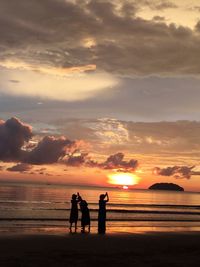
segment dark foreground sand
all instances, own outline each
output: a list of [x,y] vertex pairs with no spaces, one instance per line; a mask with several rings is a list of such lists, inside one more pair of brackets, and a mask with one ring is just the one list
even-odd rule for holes
[[101,236],[95,235],[72,234],[54,235],[45,235],[41,234],[29,235],[4,235],[0,237],[0,267],[13,266],[23,267],[26,266],[42,267],[61,266],[77,266],[81,267],[88,266],[92,266],[96,267],[101,266],[120,266],[124,267],[129,266],[157,266],[161,267],[170,266],[178,266],[183,267],[200,266],[200,233],[159,233],[137,234],[117,234]]

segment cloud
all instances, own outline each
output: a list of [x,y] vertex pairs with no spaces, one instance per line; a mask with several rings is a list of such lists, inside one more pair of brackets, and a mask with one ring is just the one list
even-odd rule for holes
[[64,161],[66,165],[76,167],[80,166],[85,164],[88,165],[87,162],[88,158],[86,157],[88,157],[88,153],[81,153],[74,151],[76,152],[74,152],[65,159],[65,161]]
[[5,121],[1,120],[0,123],[0,160],[5,161],[16,161],[21,159],[23,151],[22,149],[23,145],[31,139],[32,135],[32,131],[31,126],[23,123],[18,119],[16,118],[12,118]]
[[196,121],[192,121],[182,120],[184,121],[166,122],[130,122],[125,124],[127,128],[129,135],[129,142],[128,147],[134,147],[135,152],[152,152],[157,154],[166,153],[170,154],[173,153],[199,153],[200,145],[200,140],[199,136],[200,132],[200,123]]
[[172,167],[168,167],[164,168],[156,167],[153,169],[153,174],[157,175],[166,176],[172,176],[177,179],[185,178],[186,179],[190,179],[192,174],[193,174],[192,169],[196,166],[187,167],[189,166],[174,166]]
[[165,17],[161,16],[155,16],[154,15],[153,20],[158,21],[165,21]]
[[191,7],[188,7],[188,11],[189,10],[200,12],[200,6],[195,6]]
[[[78,167],[79,166],[95,167],[103,169],[115,169],[118,171],[135,171],[138,165],[138,161],[133,159],[128,161],[124,160],[124,154],[120,152],[110,156],[103,162],[97,162],[91,159],[87,153],[80,150],[81,149],[88,148],[88,144],[82,141],[83,140],[72,141],[63,136],[58,137],[52,136],[44,136],[37,144],[30,139],[33,135],[31,126],[23,123],[18,118],[12,118],[8,120],[0,122],[0,159],[3,161],[17,161],[21,163],[7,169],[10,171],[20,171],[22,172],[30,169],[32,164],[34,165],[51,164],[58,162],[66,164],[68,166]],[[119,126],[115,121],[111,124]],[[123,128],[121,124],[119,128]]]
[[[54,126],[62,135],[66,135],[71,139],[83,139],[91,144],[91,148],[86,149],[89,151],[92,147],[93,152],[104,154],[114,154],[120,151],[125,154],[133,151],[137,154],[143,154],[150,153],[158,155],[162,154],[171,155],[177,153],[183,155],[190,155],[194,154],[193,158],[199,157],[200,143],[200,122],[184,120],[171,122],[164,121],[156,122],[135,122],[108,118],[96,119],[66,119],[56,120]],[[147,99],[148,100],[148,91],[146,91]],[[127,106],[127,102],[125,102],[124,107]],[[166,99],[170,99],[170,97],[166,96]],[[194,165],[198,164],[195,160]],[[121,98],[122,102],[125,99]],[[176,103],[177,98],[175,100]]]
[[[164,172],[158,171],[160,173],[181,174],[182,172],[186,173],[187,168],[183,169],[184,162],[188,162],[188,166],[198,165],[199,160],[200,138],[199,122],[182,121],[172,122],[154,122],[149,123],[141,122],[130,122],[108,118],[100,119],[66,119],[57,121],[49,125],[46,124],[39,126],[46,129],[57,129],[57,132],[52,131],[50,136],[44,136],[45,132],[34,128],[34,132],[36,136],[33,135],[31,126],[22,122],[18,118],[13,118],[6,121],[0,121],[0,160],[7,162],[11,161],[38,165],[47,164],[62,163],[68,166],[73,166],[77,167],[81,166],[90,168],[94,167],[105,170],[114,169],[117,171],[135,171],[141,158],[145,157],[146,159],[143,164],[157,166],[159,166],[161,160],[160,155],[162,155],[162,160],[166,166],[174,165],[173,158],[176,157],[176,168],[171,167]],[[86,153],[91,150],[94,155],[112,155],[105,159],[96,161],[96,156]],[[198,175],[193,169],[190,175]],[[130,154],[132,150],[136,156],[136,159]],[[76,141],[80,139],[85,141]],[[8,127],[11,123],[12,127]],[[112,137],[115,141],[113,143]]]
[[198,32],[200,32],[200,21],[198,21],[195,26],[195,30]]
[[50,176],[54,174],[51,174],[47,173],[47,168],[45,167],[41,167],[43,168],[35,169],[28,173],[33,175],[36,174],[37,175],[38,174],[42,175],[46,175]]
[[[68,88],[70,88],[70,80],[66,84],[60,80],[59,85],[56,85],[56,79],[54,82],[46,77],[48,84],[51,84],[51,93],[57,98],[62,98],[63,94],[60,90],[54,90],[61,85],[66,95],[63,101],[42,100],[34,94],[34,83],[43,78],[39,74],[29,79],[27,77],[28,73],[24,74],[27,80],[27,88],[31,86],[33,93],[32,97],[13,96],[7,95],[9,91],[5,92],[4,87],[0,87],[0,115],[4,118],[15,115],[26,121],[49,122],[49,113],[51,113],[51,121],[66,120],[70,118],[82,119],[95,118],[115,118],[126,121],[169,121],[184,120],[199,121],[200,114],[199,103],[200,94],[199,85],[199,79],[190,77],[168,78],[159,77],[137,78],[131,79],[125,78],[121,79],[118,86],[106,90],[92,91],[92,84],[88,81],[91,87],[91,91],[86,94],[87,87],[86,80],[82,87],[80,80],[80,88],[86,88],[77,95],[77,91],[70,89],[68,95]],[[109,128],[106,129],[106,122],[102,122],[102,128],[105,123],[105,132],[108,131],[107,139],[117,143],[120,142],[120,136],[124,139],[120,129],[112,127],[116,137],[109,136]],[[0,72],[4,76],[0,78],[0,83],[7,80],[5,72]],[[10,84],[15,87],[15,93],[20,84]],[[65,103],[66,99],[74,99],[74,102]],[[45,88],[45,82],[43,86],[39,86],[40,89]],[[38,105],[37,102],[42,102],[44,105]],[[105,82],[103,76],[101,81]],[[83,98],[88,95],[88,99]],[[105,133],[102,138],[106,138]],[[81,136],[82,131],[78,132]],[[95,85],[95,77],[93,81]]]
[[0,166],[0,171],[4,170],[4,166]]
[[126,171],[130,172],[135,171],[138,166],[138,161],[134,159],[132,159],[128,161],[123,160],[124,158],[124,154],[120,152],[113,155],[109,156],[105,162],[99,165],[104,169],[118,169],[116,170],[124,172]]
[[18,80],[8,80],[12,83],[20,83],[20,81]]
[[[0,69],[2,76],[0,83],[0,93],[2,93],[11,96],[22,96],[26,97],[46,100],[69,101],[73,101],[84,100],[90,98],[106,89],[112,90],[110,89],[120,83],[118,79],[106,73],[89,73],[74,73],[70,74],[66,72],[64,68],[54,68],[44,67],[42,72],[40,66],[35,66],[35,72],[33,69],[27,70],[29,69]],[[20,68],[21,64],[18,65]],[[16,82],[19,80],[21,82]]]
[[[8,69],[17,69],[22,70],[37,71],[44,74],[48,74],[57,76],[61,76],[61,77],[76,73],[80,73],[89,71],[93,71],[96,70],[96,66],[91,64],[92,65],[78,66],[70,67],[66,68],[52,67],[36,65],[32,65],[22,61],[13,61],[5,60],[1,62],[0,61],[0,66],[1,66]],[[9,80],[12,82],[18,82],[20,81],[14,80]]]
[[99,168],[105,170],[115,170],[119,172],[133,172],[137,169],[138,165],[138,161],[133,159],[126,161],[124,159],[124,154],[120,152],[117,153],[110,156],[103,162],[99,162],[94,160],[89,157],[88,153],[83,153],[76,151],[69,155],[62,161],[68,166],[76,167],[81,166],[85,166],[91,168]]
[[152,0],[147,0],[133,1],[133,0],[128,3],[131,3],[136,7],[137,7],[136,11],[140,10],[139,11],[144,8],[148,8],[153,11],[163,11],[167,9],[174,9],[178,8],[177,4],[174,3],[174,2],[166,0],[158,0],[150,1]]
[[90,129],[94,130],[94,133],[98,139],[99,138],[104,144],[108,143],[109,144],[113,143],[114,144],[118,144],[118,145],[126,143],[129,139],[129,135],[127,130],[126,128],[121,121],[113,118],[108,118],[104,117],[106,118],[102,118],[95,120],[91,120],[91,121],[87,123],[85,123],[89,125]]
[[8,171],[15,172],[25,172],[30,171],[33,167],[32,165],[24,163],[20,163],[11,167],[7,168]]
[[158,10],[171,9],[178,8],[178,6],[174,3],[172,1],[164,0],[160,0],[158,1],[145,1],[148,3],[149,7],[152,7],[150,8]]
[[[128,8],[126,8],[127,2],[121,1],[98,1],[94,0],[86,1],[68,1],[62,0],[58,1],[48,0],[38,1],[40,0],[30,1],[21,0],[17,5],[14,1],[1,0],[0,7],[0,44],[1,48],[0,59],[1,64],[5,66],[6,62],[12,63],[21,62],[26,65],[35,66],[35,71],[56,71],[63,72],[69,70],[79,70],[80,66],[82,71],[88,71],[88,66],[93,70],[95,65],[97,70],[123,76],[124,75],[132,76],[137,75],[141,76],[154,74],[164,76],[169,75],[173,76],[180,75],[199,75],[200,67],[198,57],[200,50],[200,37],[197,31],[180,25],[170,24],[163,22],[142,18],[137,14],[138,6],[136,1],[128,1]],[[165,0],[161,1],[148,1],[146,0],[141,2],[140,7],[145,6],[159,11],[170,8],[178,8],[173,2]],[[92,40],[89,43],[85,40]]]
[[[61,136],[62,137],[47,136],[43,137],[41,141],[37,144],[31,142],[31,138],[33,135],[31,126],[22,122],[16,118],[12,118],[5,121],[0,121],[0,160],[7,162],[10,161],[18,161],[22,163],[37,164],[48,164],[56,162],[63,157],[72,149],[76,149],[78,143],[70,140],[65,137]],[[27,167],[30,165],[22,164],[13,167],[9,169],[10,171],[22,168],[22,169]]]
[[38,144],[33,150],[27,153],[24,159],[25,162],[33,164],[51,164],[59,161],[59,159],[62,159],[75,143],[75,142],[69,140],[64,137],[57,137],[57,138],[53,136],[45,136]]

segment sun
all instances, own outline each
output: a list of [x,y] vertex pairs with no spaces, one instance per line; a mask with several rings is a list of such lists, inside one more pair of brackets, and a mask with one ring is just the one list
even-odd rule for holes
[[124,186],[122,187],[124,190],[128,190],[130,188],[126,185],[122,185]]
[[[116,185],[129,186],[133,185],[138,184],[139,180],[139,177],[134,174],[130,173],[113,173],[108,175],[108,183],[111,184]],[[123,188],[125,189],[124,186]]]

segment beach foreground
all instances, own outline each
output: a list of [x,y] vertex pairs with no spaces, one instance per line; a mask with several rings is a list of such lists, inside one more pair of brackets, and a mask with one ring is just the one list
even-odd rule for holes
[[77,234],[49,235],[40,234],[30,235],[2,235],[0,238],[0,266],[4,267],[9,266],[18,266],[22,267],[37,266],[96,266],[174,266],[200,266],[200,241],[199,243],[200,233],[155,233],[133,234],[112,234],[100,236],[94,234],[90,235]]

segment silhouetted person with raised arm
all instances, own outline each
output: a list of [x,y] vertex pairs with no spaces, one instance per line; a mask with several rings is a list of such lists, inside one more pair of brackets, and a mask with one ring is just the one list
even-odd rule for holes
[[75,194],[72,195],[71,204],[70,219],[69,218],[70,226],[70,232],[72,232],[72,228],[74,222],[75,225],[75,232],[77,231],[77,227],[78,215],[78,204],[79,200],[77,195]]
[[106,204],[109,200],[109,197],[107,191],[106,194],[101,194],[99,200],[99,204],[98,221],[98,233],[101,234],[105,234],[106,230]]
[[80,206],[81,214],[82,212],[81,223],[81,232],[84,233],[85,233],[85,227],[88,226],[88,232],[90,232],[90,212],[88,207],[88,203],[84,200],[82,198],[79,194],[79,193],[77,194],[78,196]]

